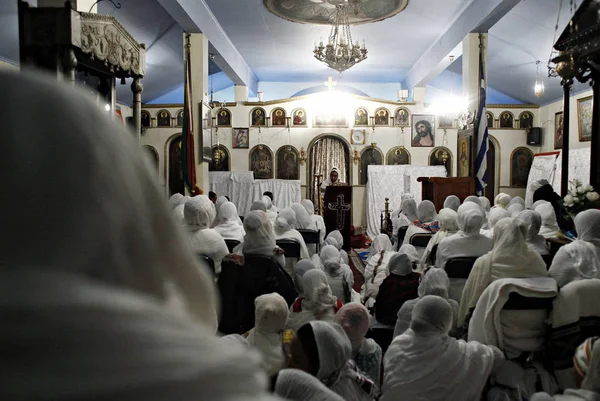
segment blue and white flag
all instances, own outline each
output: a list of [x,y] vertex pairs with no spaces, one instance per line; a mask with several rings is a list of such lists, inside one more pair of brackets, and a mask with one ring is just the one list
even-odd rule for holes
[[488,139],[488,133],[486,109],[486,80],[483,65],[482,49],[479,56],[480,71],[480,88],[479,103],[477,115],[477,154],[475,162],[476,181],[475,184],[476,194],[479,196],[484,196],[488,180],[487,175],[487,153],[489,148]]

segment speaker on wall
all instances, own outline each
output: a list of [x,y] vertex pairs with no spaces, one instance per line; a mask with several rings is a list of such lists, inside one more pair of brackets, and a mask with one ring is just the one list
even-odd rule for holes
[[540,127],[533,127],[528,129],[527,130],[527,144],[530,145],[540,146],[541,145],[542,137],[542,131]]

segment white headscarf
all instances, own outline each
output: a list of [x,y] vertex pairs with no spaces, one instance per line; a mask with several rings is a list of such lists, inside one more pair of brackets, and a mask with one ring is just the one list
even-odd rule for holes
[[216,215],[214,205],[206,195],[200,195],[192,198],[185,203],[184,210],[184,217],[187,224],[191,230],[201,230],[210,228],[212,222]]
[[470,202],[474,203],[481,208],[483,206],[479,197],[475,196],[469,196],[464,200],[463,204]]
[[275,394],[285,398],[286,400],[295,401],[344,401],[343,398],[328,388],[317,378],[303,371],[294,369],[283,369],[278,375],[275,390]]
[[340,231],[338,230],[334,230],[329,233],[326,238],[332,238],[336,240],[337,242],[338,250],[341,250],[344,245],[344,239]]
[[272,293],[259,296],[254,300],[255,310],[255,326],[249,333],[247,338],[249,346],[253,347],[259,351],[262,357],[262,364],[263,368],[270,377],[276,374],[286,365],[286,357],[284,353],[282,342],[282,333],[286,327],[288,316],[288,307],[284,298],[280,295],[276,293]]
[[285,208],[280,211],[276,218],[274,228],[277,235],[284,233],[291,230],[295,228],[296,222],[296,215],[293,209],[289,208]]
[[526,208],[524,206],[518,203],[513,203],[515,204],[511,204],[507,209],[508,213],[509,213],[510,217],[517,217],[519,213],[521,213]]
[[526,240],[529,248],[538,252],[543,255],[549,254],[549,250],[546,246],[544,237],[539,234],[542,220],[540,214],[531,210],[524,210],[517,216],[517,220],[522,221],[526,228]]
[[[405,276],[413,272],[413,262],[412,258],[401,250],[393,255],[390,259],[386,268],[387,270],[387,275],[392,274],[400,276]],[[410,245],[404,245],[403,247],[412,246],[414,249],[414,246]],[[413,251],[417,252],[416,249]]]
[[489,229],[485,230],[482,230],[482,234],[486,235],[489,238],[493,238],[494,227],[498,221],[502,220],[501,219],[510,217],[510,215],[506,209],[498,206],[494,206],[490,211],[488,218],[488,225]]
[[344,330],[350,341],[352,348],[352,356],[356,355],[361,348],[365,340],[365,336],[369,329],[370,315],[366,307],[359,303],[350,303],[343,306],[336,314],[334,318],[334,322],[340,325]]
[[556,255],[548,272],[550,276],[555,279],[560,287],[564,286],[570,282],[581,279],[594,278],[600,278],[600,259],[598,256],[600,253],[600,211],[595,209],[589,209],[578,214],[574,220],[575,228],[578,234],[578,239],[567,245],[560,248]]
[[452,309],[445,299],[435,296],[425,296],[417,302],[412,312],[412,319],[409,330],[394,339],[384,357],[384,378],[381,401],[410,401],[408,400],[450,401],[478,400],[494,366],[494,361],[502,358],[501,351],[478,343],[469,343],[449,337],[448,333],[452,326]]
[[434,264],[436,260],[430,260],[432,251],[434,246],[439,244],[444,238],[451,236],[457,233],[458,229],[458,217],[457,212],[450,208],[444,208],[438,214],[438,218],[440,229],[430,240],[421,259],[421,265],[424,267],[430,264]]
[[301,201],[301,204],[305,209],[310,216],[314,215],[315,213],[315,209],[314,204],[311,200],[307,199],[305,199]]
[[497,206],[504,208],[507,208],[512,198],[511,196],[505,193],[499,193],[495,198],[494,204]]
[[261,199],[264,204],[265,204],[266,208],[266,212],[269,219],[272,223],[274,223],[278,215],[276,211],[273,210],[273,206],[271,198],[268,196],[264,195]]
[[525,209],[525,202],[523,198],[519,196],[514,196],[510,201],[508,205],[509,207],[515,204],[518,204],[524,207]]
[[295,267],[295,281],[296,287],[299,293],[299,294],[303,294],[303,289],[302,285],[303,277],[305,273],[316,268],[315,264],[310,260],[305,259],[298,261]]
[[291,309],[288,322],[288,327],[296,331],[308,322],[315,320],[325,320],[332,321],[337,305],[338,299],[333,295],[326,275],[323,271],[317,269],[313,269],[306,272],[302,279],[302,286],[304,290],[304,298],[301,302],[301,312],[293,312],[293,305]]
[[239,218],[236,206],[232,202],[227,202],[220,206],[219,213],[221,217],[220,224],[214,228],[224,239],[230,239],[242,242],[244,238],[245,232],[243,228],[239,223]]
[[492,281],[503,278],[520,278],[547,277],[546,265],[539,253],[528,248],[525,238],[526,234],[525,226],[520,225],[512,218],[505,218],[496,223],[494,230],[494,247],[491,251],[477,259],[464,288],[461,299],[459,315],[459,326],[463,323],[470,308],[474,308],[479,298],[485,289]]
[[[11,345],[28,352],[3,352],[3,362],[9,366],[2,388],[3,398],[14,400],[39,399],[66,400],[95,398],[163,400],[166,393],[171,400],[265,400],[266,377],[258,368],[258,359],[238,348],[229,347],[214,336],[217,304],[212,279],[199,264],[170,215],[170,209],[146,165],[138,144],[130,133],[110,120],[97,104],[75,88],[46,81],[39,72],[35,77],[23,71],[18,74],[0,72],[0,85],[4,93],[0,105],[6,113],[0,144],[5,152],[2,162],[11,167],[0,169],[3,183],[22,196],[0,196],[2,215],[2,242],[0,278],[0,315],[4,347]],[[40,202],[39,186],[31,183],[49,183]]]
[[437,216],[434,204],[428,200],[423,200],[418,206],[417,213],[418,211],[418,220],[424,223],[429,223],[435,221]]
[[340,253],[335,247],[330,245],[327,245],[322,248],[320,255],[321,264],[324,268],[325,272],[332,276],[336,276],[340,274],[341,270],[341,258]]
[[253,202],[251,206],[250,211],[256,211],[254,210],[262,211],[266,213],[267,212],[267,208],[265,203],[261,200],[262,201],[257,201]]
[[316,226],[315,224],[306,210],[303,205],[299,203],[295,203],[291,205],[291,209],[295,212],[296,223],[294,228],[299,229],[305,229],[316,230]]
[[413,198],[407,198],[402,201],[402,214],[406,216],[409,221],[412,222],[418,219],[417,207],[416,202]]
[[556,213],[550,202],[543,201],[533,209],[541,215],[542,224],[539,234],[547,238],[556,237],[556,235],[560,230],[557,223]]
[[187,196],[183,196],[180,200],[179,205],[175,206],[173,210],[172,209],[172,214],[176,223],[181,227],[185,227],[186,223],[184,217],[184,209],[185,203],[192,197]]
[[172,195],[169,200],[169,204],[170,204],[172,209],[173,209],[179,205],[181,205],[180,204],[184,197],[183,195],[179,193],[176,193]]
[[485,213],[489,213],[491,208],[491,206],[490,202],[488,198],[484,196],[480,196],[482,197],[479,197],[481,205]]
[[246,232],[244,239],[242,250],[242,254],[272,256],[274,255],[274,250],[276,247],[276,241],[272,226],[265,212],[259,211],[252,211],[244,218],[244,228]]
[[[476,202],[470,201],[465,201],[465,203],[459,207],[457,214],[457,218],[459,229],[461,234],[471,235],[479,235],[483,222],[484,217],[480,206]],[[472,206],[472,204],[476,206]]]
[[460,200],[457,196],[453,195],[450,195],[445,199],[443,208],[447,208],[452,210],[456,212],[461,204]]

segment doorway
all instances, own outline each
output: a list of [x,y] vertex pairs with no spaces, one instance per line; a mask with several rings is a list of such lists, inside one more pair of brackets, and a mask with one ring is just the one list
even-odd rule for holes
[[169,155],[168,170],[168,179],[169,197],[176,193],[185,194],[182,166],[181,150],[182,142],[182,138],[181,135],[170,142],[168,150]]
[[320,206],[320,184],[329,177],[329,173],[333,168],[337,168],[340,182],[350,184],[350,154],[349,147],[344,140],[336,135],[328,135],[327,134],[316,138],[310,146],[309,151],[309,162],[308,177],[307,181],[309,190],[309,197],[318,209]]

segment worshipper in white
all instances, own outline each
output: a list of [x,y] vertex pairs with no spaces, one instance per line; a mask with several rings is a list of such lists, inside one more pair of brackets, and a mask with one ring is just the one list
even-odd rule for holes
[[267,208],[265,202],[264,203],[261,199],[260,201],[256,201],[252,203],[250,210],[251,211],[256,211],[254,210],[262,211],[266,213],[267,212]]
[[489,200],[488,198],[484,196],[480,196],[479,198],[484,211],[487,215],[489,213],[491,209],[491,205]]
[[278,213],[278,208],[275,206],[274,201],[274,197],[273,193],[269,191],[265,191],[263,194],[263,196],[265,196],[269,198],[271,202],[271,206],[268,209],[273,212],[276,213]]
[[339,183],[338,178],[339,180],[339,174],[338,169],[334,167],[330,172],[328,178],[322,182],[321,187],[321,193],[324,194],[327,187],[330,186],[334,185],[338,185]]
[[273,228],[265,212],[259,211],[252,211],[244,218],[244,229],[246,233],[243,243],[238,245],[233,251],[239,255],[258,255],[272,257],[281,267],[285,267],[285,258],[281,249],[277,247]]
[[510,216],[510,217],[514,218],[518,216],[518,214],[525,210],[525,207],[522,205],[518,203],[515,203],[508,206],[507,210]]
[[410,194],[402,195],[401,201],[401,205],[398,209],[393,211],[391,217],[393,225],[394,230],[397,232],[398,228],[411,225],[413,221],[417,219],[417,206],[415,201]]
[[276,240],[286,239],[296,241],[300,246],[300,259],[309,259],[310,255],[307,248],[304,240],[301,234],[294,228],[296,225],[296,215],[292,208],[284,208],[279,213],[275,221],[274,230]]
[[180,204],[184,197],[183,195],[179,193],[176,193],[172,195],[169,200],[169,203],[172,209],[175,209]]
[[466,202],[459,207],[457,215],[459,230],[456,234],[445,238],[440,241],[438,248],[435,266],[440,268],[444,268],[448,260],[459,257],[478,257],[485,254],[491,250],[493,246],[493,241],[480,233],[483,223],[483,213],[480,207],[476,203],[470,202]]
[[574,220],[575,228],[578,235],[577,239],[571,243],[560,248],[553,260],[550,268],[548,272],[549,276],[555,279],[560,288],[571,282],[577,280],[593,278],[600,278],[600,260],[598,255],[600,255],[600,210],[591,209],[578,213]]
[[452,338],[448,334],[452,326],[452,309],[446,300],[437,296],[428,295],[420,299],[413,308],[409,330],[393,340],[384,357],[384,377],[380,401],[479,401],[488,378],[503,362],[504,358],[500,350],[494,347]]
[[275,375],[286,366],[286,357],[283,347],[283,333],[286,327],[288,316],[288,306],[284,298],[280,295],[276,293],[272,293],[259,296],[254,300],[255,310],[255,327],[249,332],[247,337],[248,345],[259,352],[262,358],[262,367],[269,376]]
[[363,275],[365,280],[361,290],[362,301],[369,309],[375,305],[375,301],[380,285],[387,276],[386,270],[390,259],[395,253],[393,250],[392,244],[389,238],[386,234],[380,234],[373,240],[372,247],[372,255],[367,262]]
[[301,370],[295,369],[284,369],[279,373],[275,387],[275,394],[282,397],[290,401],[344,401],[344,399],[330,389],[318,379],[314,376]]
[[316,229],[320,231],[320,242],[322,246],[326,233],[326,229],[323,217],[321,215],[315,214],[315,210],[314,203],[308,199],[304,199],[301,203],[304,207],[312,220],[316,223]]
[[[295,213],[296,219],[296,223],[294,227],[297,230],[310,230],[317,231],[317,226],[316,222],[312,219],[304,207],[304,206],[299,203],[293,203],[290,207]],[[311,257],[313,255],[316,253],[316,244],[306,244],[307,248]]]
[[451,330],[457,327],[459,304],[454,300],[449,298],[449,288],[450,284],[448,276],[444,269],[431,268],[421,277],[421,281],[418,287],[418,298],[404,302],[397,315],[397,320],[394,329],[394,337],[401,335],[409,328],[412,317],[412,312],[418,300],[428,295],[433,295],[438,296],[446,300],[452,308],[453,316]]
[[576,374],[576,380],[580,387],[579,389],[568,389],[561,395],[552,396],[546,393],[536,393],[530,399],[530,401],[600,401],[600,338],[596,337],[592,337],[585,340],[577,349],[573,358]]
[[186,196],[182,196],[180,199],[179,204],[173,209],[172,214],[175,221],[179,226],[184,227],[186,225],[184,217],[184,209],[185,203],[192,197]]
[[218,233],[226,240],[234,240],[242,242],[244,238],[245,234],[243,227],[240,223],[236,206],[232,202],[227,202],[220,206],[221,223],[214,228],[217,233]]
[[410,244],[410,238],[414,235],[419,233],[434,234],[439,230],[439,224],[436,219],[437,215],[434,204],[430,201],[424,200],[417,206],[418,219],[413,222],[413,225],[409,226],[402,245]]
[[489,238],[493,239],[494,231],[494,227],[498,222],[504,218],[510,217],[510,215],[506,209],[501,207],[493,207],[490,211],[488,218],[488,229],[484,230],[482,229],[481,233]]
[[288,367],[302,370],[315,376],[329,388],[347,401],[373,401],[377,394],[377,387],[367,378],[357,371],[355,363],[351,360],[352,352],[351,343],[342,328],[338,324],[319,321],[313,321],[299,329],[292,345],[292,356]]
[[519,196],[516,196],[512,198],[509,203],[508,206],[509,207],[515,204],[518,204],[524,207],[525,209],[525,202],[523,198]]
[[229,201],[228,200],[225,196],[218,196],[214,204],[216,215],[216,216],[211,226],[213,228],[219,224],[220,224],[222,218],[220,214],[220,207]]
[[496,206],[501,207],[506,209],[508,206],[512,198],[511,196],[505,193],[500,193],[495,197],[494,204]]
[[200,195],[192,198],[186,202],[184,209],[184,217],[188,228],[190,244],[193,251],[198,255],[204,255],[210,257],[213,261],[215,265],[215,274],[219,276],[221,269],[221,263],[223,258],[230,253],[223,238],[220,234],[210,227],[215,215],[214,205],[206,195]]
[[314,320],[319,320],[332,321],[335,314],[343,305],[341,301],[333,295],[326,275],[322,270],[314,269],[306,272],[303,277],[302,284],[304,295],[296,299],[290,310],[287,327],[297,332],[300,327]]
[[[486,199],[488,198],[473,196],[469,196],[465,199],[464,203],[470,202],[474,203],[479,206],[482,212],[483,218],[483,222],[482,229],[486,229],[488,228],[487,215],[486,210],[484,206],[484,201],[483,203],[482,199]],[[488,210],[489,212],[489,207]]]
[[305,259],[299,261],[296,265],[294,270],[295,272],[295,278],[294,276],[296,289],[300,297],[304,295],[304,290],[302,284],[305,273],[316,268],[315,264],[310,260]]
[[558,225],[556,215],[552,204],[546,201],[539,201],[540,203],[532,209],[541,215],[542,225],[539,234],[546,238],[556,238],[557,234],[560,230]]
[[335,239],[336,243],[335,244],[331,243],[323,244],[326,245],[331,245],[336,246],[336,247],[340,253],[343,263],[347,265],[349,259],[346,251],[342,249],[344,245],[344,239],[340,231],[339,230],[335,230],[333,231],[332,231],[328,234],[326,239],[331,238],[331,239]]
[[460,206],[461,202],[459,198],[455,195],[450,195],[445,199],[443,208],[447,208],[452,210],[456,212]]
[[439,243],[445,238],[449,238],[458,232],[459,229],[458,224],[458,215],[452,208],[444,208],[438,213],[438,218],[440,229],[430,240],[424,252],[420,262],[421,266],[424,267],[435,264],[435,260],[432,260],[432,254],[433,248],[437,245],[439,248]]
[[[12,367],[3,373],[2,398],[13,401],[95,399],[159,401],[169,394],[169,400],[210,399],[223,401],[272,399],[264,389],[266,377],[260,370],[258,357],[223,343],[216,336],[216,297],[212,279],[193,254],[181,229],[176,226],[170,214],[171,209],[157,188],[156,178],[147,167],[138,143],[122,126],[114,123],[96,102],[75,87],[43,79],[41,74],[0,72],[1,108],[7,113],[2,135],[3,161],[11,167],[0,169],[2,182],[23,196],[0,196],[2,215],[2,267],[0,271],[0,313],[3,340],[2,363]],[[44,191],[44,201],[40,202],[39,187],[29,183],[51,183]],[[6,347],[16,347],[22,352],[10,352]]]
[[320,255],[321,265],[324,271],[327,276],[329,285],[333,294],[344,303],[352,302],[352,288],[354,281],[354,277],[352,271],[348,266],[341,263],[341,259],[340,252],[333,246],[327,244],[321,251]]
[[546,244],[545,238],[539,234],[542,222],[540,213],[530,210],[524,210],[517,216],[517,220],[521,221],[526,226],[526,241],[529,248],[536,251],[542,255],[549,255],[550,252]]
[[271,222],[273,224],[274,224],[278,214],[277,212],[273,210],[273,206],[271,198],[268,196],[263,196],[261,200],[265,204],[267,216]]
[[506,218],[499,221],[494,227],[493,250],[477,259],[464,287],[461,298],[458,325],[462,326],[471,310],[475,307],[480,296],[490,283],[496,280],[504,278],[520,278],[543,277],[547,276],[546,264],[539,253],[529,249],[525,240],[525,229],[512,218]]
[[359,303],[350,303],[343,306],[334,317],[334,322],[340,325],[344,330],[350,341],[352,348],[352,357],[359,371],[365,374],[369,379],[375,383],[380,383],[380,371],[382,355],[381,347],[372,339],[364,338],[369,328],[370,315],[366,307]]

